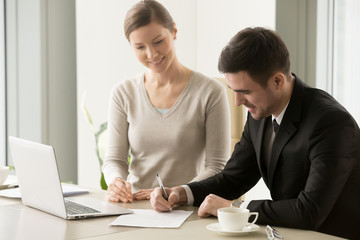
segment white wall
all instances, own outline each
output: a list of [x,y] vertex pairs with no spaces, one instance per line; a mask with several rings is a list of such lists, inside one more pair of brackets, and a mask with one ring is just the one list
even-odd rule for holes
[[218,58],[222,49],[237,32],[242,29],[248,27],[261,26],[273,29],[275,29],[275,0],[268,1],[264,0],[227,0],[223,1],[213,0],[197,0],[197,15],[195,20],[197,23],[196,45],[196,55],[197,59],[196,64],[196,70],[204,73],[210,76],[221,76],[217,69]]
[[[144,69],[137,61],[123,33],[123,20],[126,12],[134,2],[133,0],[77,0],[77,75],[78,107],[78,181],[80,185],[99,188],[100,171],[95,152],[95,141],[91,130],[81,110],[81,99],[83,92],[87,89],[86,105],[93,119],[93,123],[97,126],[106,121],[109,92],[114,84],[140,72]],[[178,33],[176,42],[177,54],[181,62],[191,68],[210,76],[219,76],[217,69],[218,54],[225,45],[240,29],[250,26],[264,26],[275,29],[275,0],[258,0],[254,1],[240,0],[225,0],[221,1],[213,0],[161,0],[172,16],[178,27]],[[264,191],[263,184],[255,195]]]
[[81,105],[84,92],[87,91],[87,97],[85,103],[92,117],[94,123],[96,127],[107,120],[107,107],[109,92],[112,86],[117,82],[141,71],[142,67],[136,63],[136,58],[132,55],[126,39],[123,36],[122,28],[123,17],[126,11],[131,5],[131,1],[126,1],[108,0],[104,1],[98,0],[79,0],[76,2],[77,54],[77,113],[78,135],[78,182],[80,185],[98,188],[99,184],[100,174],[98,161],[95,152],[95,138],[88,123],[83,114]]

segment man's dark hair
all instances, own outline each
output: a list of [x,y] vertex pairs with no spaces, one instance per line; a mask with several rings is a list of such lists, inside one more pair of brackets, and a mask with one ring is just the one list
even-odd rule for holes
[[290,59],[288,50],[285,44],[278,34],[271,30],[260,27],[254,28],[246,28],[237,33],[223,49],[220,55],[218,65],[218,70],[222,73],[236,73],[240,71],[246,71],[252,79],[263,87],[267,86],[267,82],[273,73],[280,71],[290,78]]

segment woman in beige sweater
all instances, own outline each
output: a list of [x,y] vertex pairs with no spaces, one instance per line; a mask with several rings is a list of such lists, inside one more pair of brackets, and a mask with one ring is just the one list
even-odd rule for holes
[[[126,15],[124,27],[126,36],[138,60],[149,70],[120,83],[113,88],[109,106],[108,127],[108,144],[103,169],[108,188],[107,192],[109,201],[131,202],[135,199],[149,199],[151,191],[157,186],[156,174],[160,175],[165,186],[171,187],[194,181],[198,181],[214,175],[222,170],[229,156],[230,146],[230,129],[229,110],[225,88],[219,83],[197,72],[191,70],[180,63],[176,56],[174,43],[177,33],[177,28],[167,10],[159,3],[153,0],[146,0],[138,3],[131,8]],[[132,159],[128,165],[128,157],[129,152]]]

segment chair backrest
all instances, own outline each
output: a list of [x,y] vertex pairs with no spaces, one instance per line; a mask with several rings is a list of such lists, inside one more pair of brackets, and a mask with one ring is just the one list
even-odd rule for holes
[[245,116],[244,107],[242,106],[236,106],[235,103],[235,94],[233,90],[229,89],[226,82],[225,78],[214,78],[223,84],[226,87],[227,91],[228,100],[230,109],[231,119],[231,153],[233,152],[235,144],[239,142],[240,141],[244,126],[245,122]]
[[[229,105],[230,109],[231,121],[231,155],[233,151],[236,143],[240,141],[244,126],[245,122],[245,108],[242,106],[236,106],[235,103],[235,92],[228,87],[225,78],[214,78],[223,84],[226,88]],[[244,201],[245,199],[245,194],[238,198],[238,200],[240,200]]]

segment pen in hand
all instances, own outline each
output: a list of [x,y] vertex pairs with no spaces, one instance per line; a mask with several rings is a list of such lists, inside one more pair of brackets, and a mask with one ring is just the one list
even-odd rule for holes
[[[156,174],[156,177],[160,187],[162,191],[162,195],[165,200],[168,200],[168,196],[165,190],[164,186],[160,177],[159,174]],[[170,206],[170,211],[172,211],[172,209]]]

